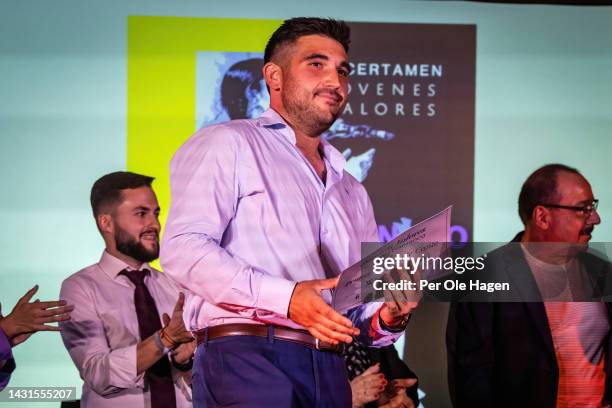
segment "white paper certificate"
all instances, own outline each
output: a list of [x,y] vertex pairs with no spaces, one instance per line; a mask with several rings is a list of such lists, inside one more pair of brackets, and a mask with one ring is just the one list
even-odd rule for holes
[[450,228],[452,205],[431,217],[413,226],[386,244],[373,251],[362,259],[342,272],[337,286],[333,293],[332,306],[341,313],[345,313],[349,310],[364,303],[381,300],[376,298],[376,291],[373,286],[373,282],[383,276],[374,273],[372,265],[374,259],[380,257],[388,258],[398,255],[437,257],[447,250],[450,242]]

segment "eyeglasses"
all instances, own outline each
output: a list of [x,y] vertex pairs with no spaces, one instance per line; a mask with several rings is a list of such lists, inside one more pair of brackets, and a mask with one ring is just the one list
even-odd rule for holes
[[590,217],[593,212],[597,210],[598,204],[598,199],[593,199],[592,203],[582,206],[571,206],[551,204],[539,204],[542,206],[552,208],[558,208],[571,210],[579,212],[586,218]]

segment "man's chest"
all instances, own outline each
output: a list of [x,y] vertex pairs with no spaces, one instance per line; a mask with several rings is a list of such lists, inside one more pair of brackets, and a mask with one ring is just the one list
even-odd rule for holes
[[333,169],[328,160],[316,152],[308,154],[287,142],[278,138],[276,140],[258,139],[249,140],[240,152],[239,163],[236,173],[236,184],[238,201],[263,194],[278,211],[288,210],[292,216],[300,214],[300,209],[306,216],[311,217],[313,213],[320,213],[322,208],[328,206],[336,208],[344,208],[354,206],[356,197],[351,184],[346,179],[342,169]]

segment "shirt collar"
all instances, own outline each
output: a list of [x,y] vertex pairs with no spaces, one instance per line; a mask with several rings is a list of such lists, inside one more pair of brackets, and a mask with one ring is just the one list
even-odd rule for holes
[[[295,134],[293,130],[285,121],[280,114],[273,109],[269,107],[257,120],[258,125],[264,127],[278,130],[291,144],[295,146],[296,142]],[[328,160],[333,170],[341,176],[346,165],[346,160],[340,152],[328,142],[325,139],[321,138],[321,148],[324,158]]]
[[269,107],[257,120],[258,125],[267,128],[278,130],[292,145],[296,145],[296,139],[295,134],[293,130],[285,121],[280,114],[273,109]]
[[[112,279],[114,279],[118,276],[120,272],[126,269],[134,270],[128,264],[104,250],[99,263],[100,268]],[[140,269],[147,269],[152,270],[148,263],[143,263]]]

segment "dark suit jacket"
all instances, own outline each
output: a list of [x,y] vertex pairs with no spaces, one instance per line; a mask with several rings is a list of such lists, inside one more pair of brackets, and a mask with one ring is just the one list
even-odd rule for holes
[[[447,329],[448,373],[450,393],[454,406],[458,408],[501,407],[522,407],[555,408],[559,375],[552,338],[544,305],[541,301],[529,302],[500,302],[496,303],[456,302],[451,304]],[[538,289],[525,259],[519,246],[513,245],[501,248],[491,253],[491,259],[500,259],[495,256],[507,256],[510,250],[513,264],[508,273],[518,275],[522,293],[532,292],[527,296],[537,295]],[[606,378],[605,400],[612,401],[612,336],[608,336],[604,345]],[[587,258],[581,260],[596,277],[610,276],[609,264],[586,254]],[[606,303],[608,318],[612,315],[612,304]],[[520,240],[520,233],[514,240]]]

